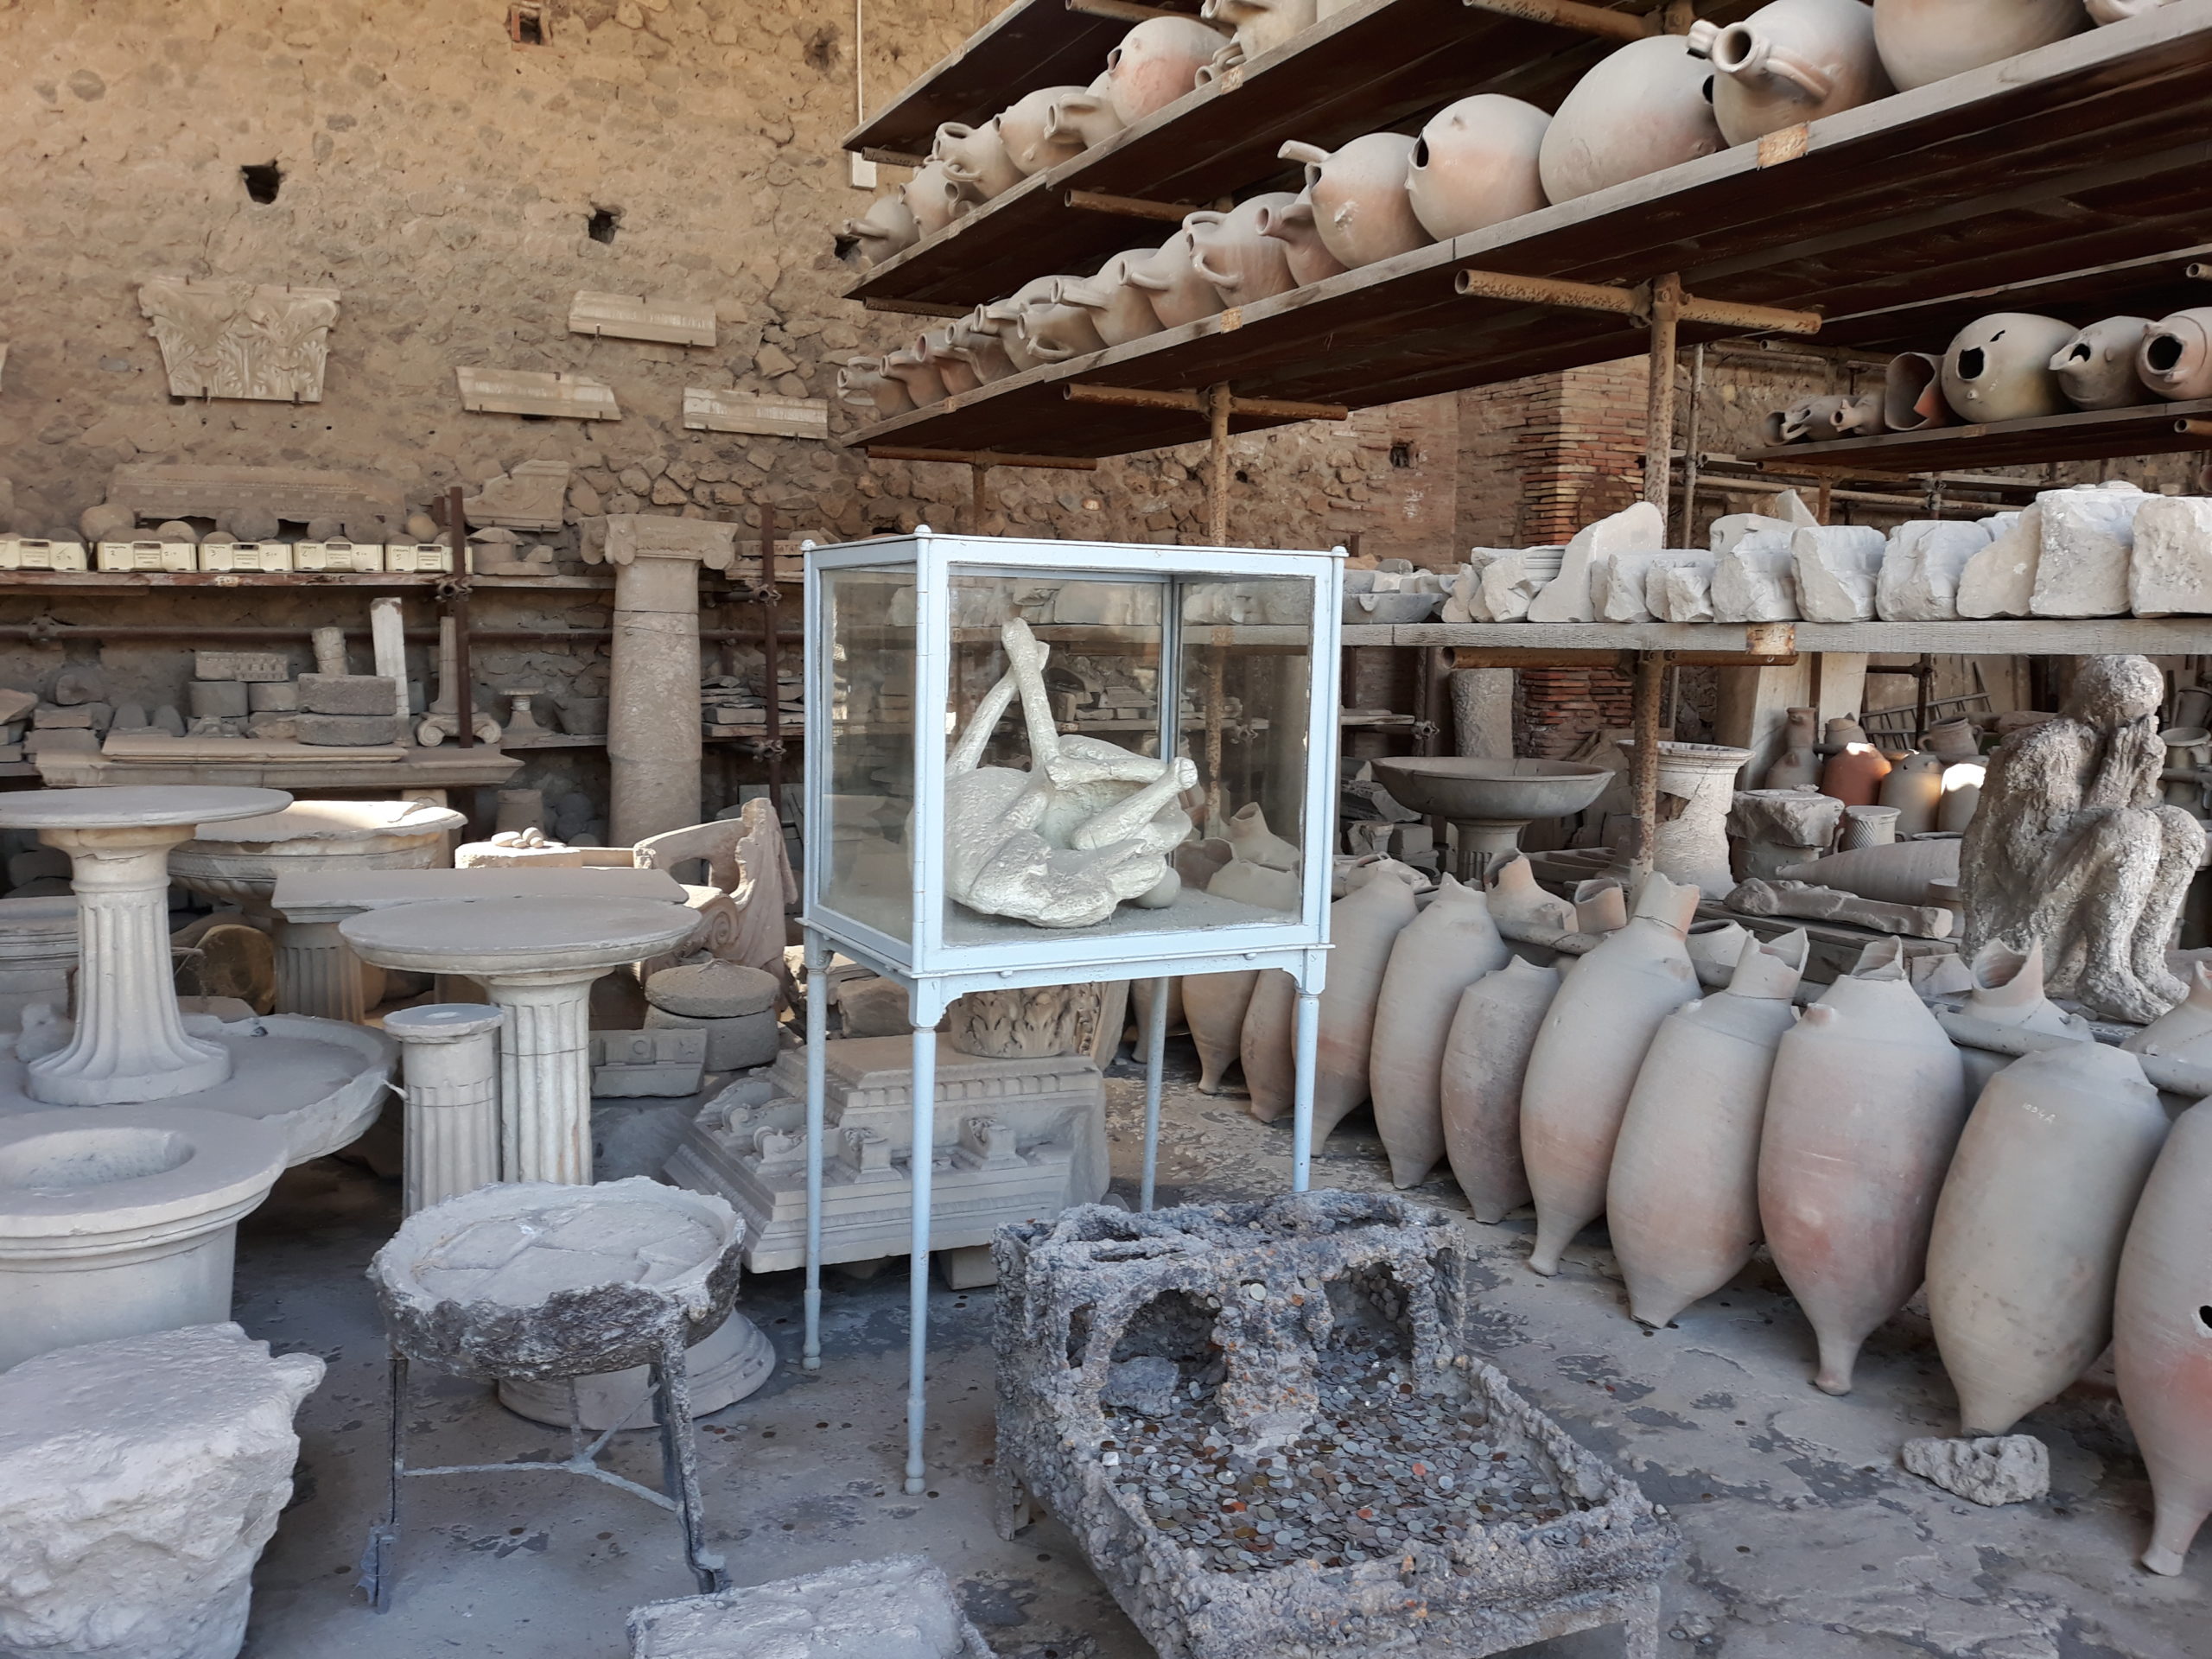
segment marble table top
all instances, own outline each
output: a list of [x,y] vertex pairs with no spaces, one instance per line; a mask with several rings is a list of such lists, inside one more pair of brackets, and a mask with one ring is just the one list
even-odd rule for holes
[[41,790],[0,795],[0,828],[48,829],[97,829],[165,826],[229,821],[277,812],[292,803],[285,791],[255,788],[178,785],[156,785]]
[[305,919],[308,912],[370,911],[438,901],[514,899],[566,903],[583,899],[626,899],[683,904],[685,890],[665,870],[609,868],[475,868],[461,869],[326,869],[282,873],[275,890],[272,907],[293,919]]
[[699,926],[700,914],[680,905],[636,899],[583,899],[551,903],[541,899],[485,899],[437,901],[365,912],[340,923],[340,932],[359,955],[378,966],[485,976],[563,969],[608,968],[661,954],[683,942]]

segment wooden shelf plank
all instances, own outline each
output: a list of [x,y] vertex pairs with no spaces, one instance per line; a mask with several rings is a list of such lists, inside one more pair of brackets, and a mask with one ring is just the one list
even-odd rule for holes
[[1975,655],[2186,654],[2203,652],[2212,641],[2212,617],[2142,618],[2117,617],[2102,619],[1907,622],[1745,624],[1633,623],[1630,624],[1399,624],[1390,630],[1395,645],[1560,651],[1620,650],[1742,652],[1750,648],[1751,625],[1770,641],[1773,630],[1787,628],[1797,652],[1942,652]]
[[1994,423],[1950,426],[1825,442],[1786,445],[1744,452],[1738,459],[1789,471],[1866,470],[1922,472],[2212,449],[2212,438],[2177,432],[2177,423],[2185,419],[2212,420],[2212,399],[2142,405],[2117,410],[2072,411],[2063,415]]
[[[69,572],[16,571],[0,573],[0,593],[26,593],[61,589],[118,593],[153,588],[229,590],[242,588],[347,588],[384,590],[433,589],[449,578],[437,574],[283,572]],[[541,590],[612,590],[612,575],[535,576],[518,580],[476,576],[470,581],[472,595],[479,598],[503,592],[525,593]]]
[[[1459,298],[1452,281],[1461,267],[1630,285],[1675,270],[1692,294],[1847,315],[1951,296],[1993,281],[2017,283],[2202,245],[2212,207],[2212,0],[2177,0],[2150,13],[1812,124],[1802,155],[1762,168],[1757,144],[1731,149],[1146,340],[1022,374],[858,431],[844,441],[1099,457],[1197,440],[1204,427],[1179,413],[1070,405],[1059,391],[1068,381],[1179,391],[1226,380],[1245,395],[1367,407],[1642,353],[1643,335],[1624,318]],[[1682,344],[1719,335],[1684,327]]]

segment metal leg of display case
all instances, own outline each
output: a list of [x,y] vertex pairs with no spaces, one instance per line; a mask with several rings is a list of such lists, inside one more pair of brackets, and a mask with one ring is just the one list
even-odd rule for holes
[[1163,975],[1153,979],[1147,1033],[1147,1077],[1144,1123],[1144,1139],[1140,1210],[1148,1213],[1154,1209],[1155,1187],[1170,979]]
[[1294,1035],[1294,1144],[1292,1191],[1303,1193],[1310,1189],[1313,1113],[1314,1081],[1317,1068],[1319,986],[1309,990],[1301,986],[1296,1001]]
[[937,1039],[933,1019],[926,1025],[916,1024],[912,1035],[912,1115],[910,1157],[912,1208],[907,1443],[905,1489],[907,1495],[920,1495],[925,1490],[924,1436],[926,1412],[927,1298],[930,1272],[934,1134],[934,1099]]
[[803,1370],[815,1372],[821,1367],[821,1271],[826,1045],[826,977],[830,954],[817,932],[806,930],[804,943],[806,979],[807,1069],[804,1125],[806,1218],[804,1251]]

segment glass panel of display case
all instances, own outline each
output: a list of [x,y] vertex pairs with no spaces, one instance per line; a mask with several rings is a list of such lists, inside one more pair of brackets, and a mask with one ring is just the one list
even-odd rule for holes
[[912,567],[832,569],[817,575],[828,645],[829,699],[825,776],[830,835],[822,866],[822,907],[902,941],[911,936],[912,876],[908,828],[915,802],[915,575]]

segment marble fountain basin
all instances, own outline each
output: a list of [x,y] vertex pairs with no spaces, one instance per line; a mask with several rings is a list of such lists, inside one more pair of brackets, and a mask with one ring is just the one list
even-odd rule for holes
[[341,868],[351,869],[423,868],[446,862],[446,836],[467,825],[462,813],[431,803],[410,800],[296,802],[281,810],[224,823],[170,850],[168,865],[173,880],[197,893],[255,908],[264,908],[281,874]]
[[1580,763],[1544,760],[1455,757],[1411,757],[1375,760],[1371,764],[1374,775],[1402,805],[1426,817],[1440,817],[1451,821],[1525,822],[1573,815],[1592,804],[1617,775],[1610,769]]

